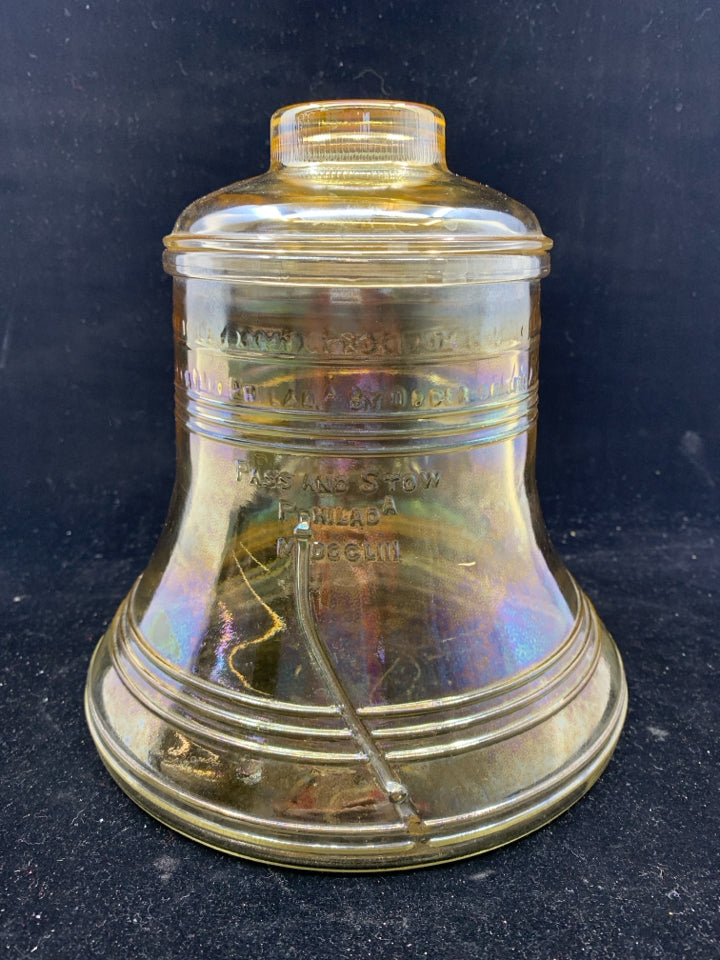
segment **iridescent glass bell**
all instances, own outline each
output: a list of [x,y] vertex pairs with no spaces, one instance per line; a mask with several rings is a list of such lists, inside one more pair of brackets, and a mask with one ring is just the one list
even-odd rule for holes
[[431,107],[405,103],[348,101],[302,104],[273,116],[270,170],[198,200],[182,214],[166,243],[165,267],[174,275],[178,470],[169,516],[154,555],[101,640],[89,671],[86,705],[90,728],[104,762],[123,789],[158,819],[206,844],[259,860],[304,867],[369,870],[428,864],[491,849],[541,826],[575,802],[599,776],[618,739],[627,704],[620,656],[589,601],[554,553],[542,522],[534,477],[537,395],[540,278],[547,272],[549,243],[530,210],[498,192],[451,174],[444,163],[444,118]]

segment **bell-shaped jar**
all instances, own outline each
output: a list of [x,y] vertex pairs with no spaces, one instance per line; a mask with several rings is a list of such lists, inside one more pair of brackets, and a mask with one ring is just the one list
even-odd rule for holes
[[538,372],[539,283],[548,266],[549,244],[531,211],[494,190],[452,175],[444,163],[444,118],[430,107],[383,101],[306,103],[273,116],[271,170],[201,199],[184,212],[166,242],[166,268],[174,274],[178,468],[170,513],[157,549],[97,648],[88,679],[88,721],[102,758],[123,789],[154,816],[202,842],[255,859],[304,867],[367,870],[417,866],[488,850],[539,827],[572,804],[598,778],[619,736],[626,708],[626,686],[617,650],[590,603],[554,553],[543,526],[534,479]]

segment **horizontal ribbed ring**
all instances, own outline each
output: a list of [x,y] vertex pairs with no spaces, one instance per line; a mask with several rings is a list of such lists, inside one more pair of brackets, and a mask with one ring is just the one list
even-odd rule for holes
[[[111,653],[115,669],[132,695],[154,714],[189,735],[212,741],[217,746],[271,756],[335,763],[362,760],[350,733],[342,724],[336,707],[313,707],[310,712],[294,705],[246,695],[199,678],[161,658],[132,621],[132,593],[124,604],[112,636]],[[547,719],[578,695],[593,674],[599,652],[599,638],[586,602],[582,599],[579,616],[566,640],[548,657],[530,669],[476,691],[431,701],[358,709],[390,761],[420,760],[459,753],[477,746],[499,742],[524,731]]]

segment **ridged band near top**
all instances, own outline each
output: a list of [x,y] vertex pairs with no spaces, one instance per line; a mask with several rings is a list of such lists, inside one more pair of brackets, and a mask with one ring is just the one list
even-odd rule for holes
[[348,100],[297,104],[277,111],[271,119],[271,158],[273,164],[285,166],[321,162],[340,163],[347,162],[358,163],[396,162],[428,165],[445,164],[445,119],[434,107],[406,102]]

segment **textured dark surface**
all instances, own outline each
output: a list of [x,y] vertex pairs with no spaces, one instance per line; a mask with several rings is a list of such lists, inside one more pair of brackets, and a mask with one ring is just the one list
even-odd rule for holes
[[104,522],[98,504],[85,504],[86,519],[65,542],[37,550],[26,544],[15,547],[3,576],[2,721],[4,780],[0,928],[10,956],[68,957],[80,955],[140,958],[235,957],[404,957],[639,958],[717,957],[718,907],[717,846],[717,598],[720,593],[720,551],[711,531],[679,520],[658,529],[615,530],[615,518],[600,518],[556,539],[621,644],[629,677],[631,706],[625,733],[605,775],[579,804],[549,827],[509,847],[482,857],[410,874],[350,877],[292,872],[239,861],[196,845],[151,820],[116,788],[96,756],[80,711],[89,651],[153,543],[151,533],[132,556],[98,555],[91,528]]
[[[1,751],[0,950],[9,957],[108,957],[171,960],[200,957],[497,958],[715,958],[718,954],[718,598],[720,594],[720,353],[717,334],[720,12],[710,2],[603,2],[309,3],[63,3],[10,0],[0,38],[0,102],[5,150],[0,155],[3,292],[0,325],[0,533]],[[82,688],[91,649],[154,545],[169,500],[173,463],[169,280],[161,273],[159,241],[183,206],[204,192],[266,166],[268,114],[283,103],[325,96],[384,96],[430,101],[447,113],[452,169],[498,187],[530,205],[556,243],[552,276],[545,282],[539,481],[552,538],[614,634],[625,658],[632,701],[626,729],[609,769],[585,799],[547,829],[486,857],[411,874],[353,877],[293,873],[238,861],[196,846],[149,819],[118,791],[100,764],[81,717]]]

